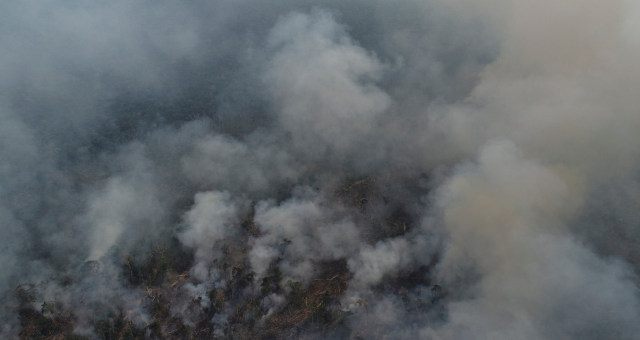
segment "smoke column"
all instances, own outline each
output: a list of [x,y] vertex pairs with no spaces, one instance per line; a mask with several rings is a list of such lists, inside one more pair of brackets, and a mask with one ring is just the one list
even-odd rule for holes
[[75,1],[48,0],[0,3],[0,263],[0,335],[3,339],[60,338],[72,335],[82,339],[142,338],[465,339],[634,339],[640,334],[640,102],[640,4],[630,0],[519,0],[286,1],[226,0],[185,2]]

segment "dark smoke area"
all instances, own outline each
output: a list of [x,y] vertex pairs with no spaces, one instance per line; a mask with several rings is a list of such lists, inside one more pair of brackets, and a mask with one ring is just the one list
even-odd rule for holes
[[73,1],[48,0],[1,3],[0,14],[0,339],[632,339],[640,337],[640,79],[640,5],[630,0],[599,1],[503,0],[355,0]]

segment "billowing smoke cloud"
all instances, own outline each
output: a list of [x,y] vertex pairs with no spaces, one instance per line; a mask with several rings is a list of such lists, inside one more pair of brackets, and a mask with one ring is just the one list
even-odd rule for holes
[[439,1],[194,1],[187,3],[49,1],[1,5],[0,110],[0,266],[0,337],[9,339],[75,335],[91,338],[230,338],[631,339],[640,331],[640,233],[639,228],[640,120],[639,104],[640,7],[632,1]]

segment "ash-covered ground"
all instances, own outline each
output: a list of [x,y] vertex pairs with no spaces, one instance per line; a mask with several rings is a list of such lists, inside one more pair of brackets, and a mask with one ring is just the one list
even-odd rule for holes
[[640,4],[631,0],[484,0],[362,0],[68,1],[5,1],[0,6],[0,333],[2,339],[632,339],[640,337]]

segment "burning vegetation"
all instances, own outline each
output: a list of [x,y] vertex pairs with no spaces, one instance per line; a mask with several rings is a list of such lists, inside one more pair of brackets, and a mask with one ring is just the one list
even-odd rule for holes
[[272,0],[196,0],[187,2],[75,1],[50,0],[0,3],[0,161],[0,339],[635,339],[640,333],[640,228],[640,123],[639,104],[640,6],[633,1],[471,0]]

